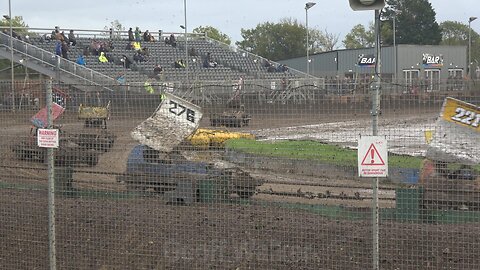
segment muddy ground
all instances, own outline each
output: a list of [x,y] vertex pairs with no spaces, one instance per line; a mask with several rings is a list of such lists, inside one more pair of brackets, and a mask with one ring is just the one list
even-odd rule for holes
[[[56,199],[56,239],[58,269],[317,269],[372,269],[372,235],[369,209],[360,204],[356,210],[356,218],[348,218],[339,206],[334,217],[329,218],[307,209],[296,208],[295,200],[269,199],[256,194],[251,200],[234,199],[218,203],[198,203],[189,206],[167,205],[161,196],[124,193],[125,187],[115,181],[116,175],[124,171],[128,152],[136,143],[129,137],[129,131],[149,115],[117,113],[109,123],[109,129],[118,136],[114,146],[110,152],[101,155],[98,166],[92,167],[77,167],[74,175],[75,189],[97,191],[93,194],[81,193],[71,196],[58,195]],[[3,111],[0,117],[2,125],[0,191],[0,269],[48,269],[48,218],[45,165],[15,160],[8,147],[29,131],[28,120],[32,113],[28,112],[13,114]],[[480,232],[478,223],[447,225],[420,223],[403,223],[392,220],[382,220],[380,227],[380,269],[479,269]],[[351,126],[350,137],[355,137],[369,122],[368,108],[338,109],[336,114],[312,114],[302,109],[273,110],[252,116],[251,125],[240,130],[252,132],[268,140],[299,133],[304,139],[318,132],[325,137],[341,143],[336,132],[341,125],[330,124],[330,134],[324,129],[304,131],[319,123],[346,122],[358,119],[358,126]],[[412,121],[426,127],[438,112],[439,105],[424,106],[418,105],[384,113],[389,117],[388,123]],[[83,127],[73,113],[68,113],[57,122],[67,131],[75,132]],[[390,136],[399,138],[404,133],[403,128],[389,128]],[[274,173],[264,172],[266,176],[279,180]],[[329,105],[324,112],[336,107]],[[208,126],[208,118],[201,125]],[[412,126],[406,125],[407,132]],[[420,141],[415,137],[414,144]]]

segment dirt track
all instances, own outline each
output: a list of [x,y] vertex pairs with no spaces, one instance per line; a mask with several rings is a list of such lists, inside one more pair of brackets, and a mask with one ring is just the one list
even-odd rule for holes
[[[128,152],[135,144],[128,132],[147,115],[118,115],[108,124],[118,137],[112,150],[102,155],[98,165],[92,168],[76,168],[82,171],[74,174],[76,188],[84,190],[111,191],[119,193],[95,193],[89,196],[57,197],[57,244],[59,269],[312,269],[370,269],[372,261],[370,211],[361,204],[356,212],[360,219],[341,218],[342,207],[337,208],[336,218],[328,218],[311,211],[294,208],[295,204],[283,205],[262,195],[249,202],[234,200],[228,203],[198,204],[187,206],[166,205],[160,196],[122,196],[124,188],[115,181],[115,175],[124,171]],[[3,114],[1,120],[4,125],[2,136],[9,139],[0,141],[2,152],[1,166],[20,167],[25,169],[9,169],[4,167],[0,183],[7,186],[0,188],[1,221],[0,226],[0,269],[46,269],[48,265],[47,211],[46,174],[42,165],[14,160],[8,149],[10,144],[29,131],[28,121],[29,113],[14,116]],[[480,259],[477,254],[480,249],[478,224],[438,225],[423,223],[410,224],[383,220],[380,231],[381,269],[480,269]],[[261,136],[282,137],[281,131],[298,134],[298,130],[284,128],[275,130],[269,128],[318,124],[319,119],[312,119],[300,111],[299,115],[282,118],[279,114],[253,116],[252,125],[241,130],[253,130]],[[59,120],[67,132],[78,130],[81,126],[72,114]],[[335,124],[328,135],[324,128],[303,133],[303,138],[319,132],[327,138],[337,138]],[[335,120],[351,120],[347,114],[340,114]],[[404,118],[391,113],[392,123]],[[332,117],[322,116],[323,122],[332,122]],[[426,112],[426,119],[432,119],[433,110]],[[368,114],[358,117],[368,123]]]

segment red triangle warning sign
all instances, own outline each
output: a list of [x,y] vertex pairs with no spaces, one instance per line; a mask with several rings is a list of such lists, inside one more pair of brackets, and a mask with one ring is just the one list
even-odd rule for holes
[[377,149],[373,143],[372,143],[368,149],[367,152],[362,160],[361,165],[370,166],[386,165],[383,159],[380,155]]

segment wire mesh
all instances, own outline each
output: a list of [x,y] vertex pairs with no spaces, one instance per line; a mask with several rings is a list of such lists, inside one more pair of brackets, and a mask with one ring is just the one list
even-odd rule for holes
[[[368,80],[362,83],[345,80],[249,77],[221,80],[198,79],[192,70],[190,83],[153,79],[133,80],[125,84],[91,85],[53,82],[53,101],[62,108],[52,127],[60,130],[59,145],[54,155],[56,267],[62,269],[372,269],[372,195],[372,179],[357,177],[357,144],[359,137],[371,135],[371,94]],[[479,176],[478,157],[479,86],[462,81],[442,80],[437,86],[383,82],[378,133],[388,141],[389,177],[379,180],[380,227],[380,269],[479,269]],[[45,149],[38,147],[39,112],[46,104],[46,81],[40,79],[17,82],[13,97],[10,82],[1,84],[1,122],[0,227],[0,269],[44,269],[49,267],[48,178]],[[156,120],[147,125],[158,132],[146,136],[159,144],[144,143],[131,133],[156,114]],[[164,145],[173,146],[170,151],[162,151]],[[446,97],[451,97],[452,106],[446,104]],[[183,139],[177,143],[170,138],[176,137]],[[193,135],[184,137],[184,129]]]

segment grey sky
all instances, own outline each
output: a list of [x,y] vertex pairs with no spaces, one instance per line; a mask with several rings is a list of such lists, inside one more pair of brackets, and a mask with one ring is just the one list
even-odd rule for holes
[[[12,16],[23,16],[24,21],[31,27],[52,28],[57,25],[64,29],[102,29],[113,21],[118,20],[125,28],[139,26],[141,30],[148,30],[155,32],[160,29],[166,32],[184,32],[179,26],[184,24],[184,0],[117,0],[113,1],[103,0],[81,0],[77,1],[61,0],[38,1],[34,0],[11,0]],[[267,22],[277,22],[282,18],[291,18],[296,19],[301,23],[305,23],[305,1],[293,0],[244,0],[240,1],[202,0],[187,0],[187,26],[189,31],[198,26],[213,26],[229,36],[235,41],[241,40],[240,28],[249,29],[254,28],[260,23]],[[347,0],[312,0],[318,4],[308,11],[309,27],[340,35],[339,46],[345,35],[351,30],[353,26],[360,23],[365,25],[373,20],[373,13],[368,11],[354,12],[350,8]],[[431,2],[437,14],[437,21],[453,20],[467,23],[469,17],[474,16],[480,17],[479,0],[435,0]],[[3,0],[0,5],[3,14],[8,14],[8,0]],[[472,23],[472,27],[475,31],[480,32],[480,19]]]

